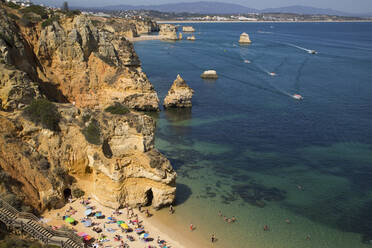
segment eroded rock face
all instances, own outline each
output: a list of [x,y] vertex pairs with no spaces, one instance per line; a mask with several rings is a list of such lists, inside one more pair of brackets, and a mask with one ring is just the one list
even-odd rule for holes
[[[71,186],[71,182],[59,180],[57,185],[51,182],[52,178],[47,176],[62,168],[79,182],[86,180],[90,182],[78,184],[86,193],[91,195],[104,205],[115,208],[128,204],[134,206],[138,204],[150,205],[156,208],[173,203],[175,196],[175,186],[176,174],[168,160],[154,148],[154,136],[155,122],[149,117],[141,114],[129,113],[123,116],[99,112],[82,112],[71,104],[59,104],[58,109],[62,117],[60,124],[61,132],[53,132],[35,125],[23,117],[22,111],[9,114],[2,112],[0,116],[0,126],[1,130],[0,143],[2,148],[0,154],[1,167],[23,183],[30,192],[29,202],[38,209],[43,209],[52,197],[63,199],[63,190]],[[93,119],[98,123],[101,141],[99,145],[90,144],[81,131]],[[39,165],[41,156],[48,163],[47,169]],[[90,121],[82,117],[88,113]]]
[[[108,31],[107,25],[102,29],[97,29],[87,17],[81,15],[71,19],[67,19],[60,23],[56,22],[40,31],[40,35],[34,47],[34,51],[44,68],[41,78],[54,83],[69,102],[75,102],[77,107],[102,107],[115,101],[125,103],[138,110],[158,110],[158,100],[157,95],[152,85],[148,80],[147,75],[141,71],[139,59],[135,52],[132,44],[123,37],[117,34],[115,29],[121,25],[111,25],[112,30]],[[132,100],[134,95],[144,97],[141,103]],[[119,28],[118,33],[125,32]]]
[[241,34],[239,41],[240,44],[250,44],[251,42],[251,41],[248,34],[244,32],[244,33]]
[[195,29],[191,26],[183,26],[182,29],[183,32],[195,32]]
[[33,99],[41,98],[41,95],[37,83],[31,81],[26,73],[22,71],[12,68],[0,63],[0,102],[1,108],[7,111],[13,110],[18,108],[22,108],[27,105],[31,103]]
[[[8,18],[6,11],[0,8],[0,29],[4,35],[0,36],[0,167],[14,179],[22,184],[18,190],[27,203],[40,210],[50,207],[55,207],[64,202],[64,190],[79,187],[105,205],[115,207],[126,204],[134,205],[138,204],[151,205],[156,208],[172,203],[175,197],[176,174],[168,160],[154,148],[154,136],[155,122],[149,117],[132,111],[124,115],[114,115],[103,111],[104,108],[114,103],[121,103],[133,109],[144,110],[155,110],[159,109],[157,95],[147,77],[141,70],[140,63],[131,43],[117,33],[125,33],[127,29],[107,23],[93,24],[89,18],[81,15],[70,18],[61,16],[60,20],[42,29],[41,22],[27,28]],[[58,131],[51,131],[33,123],[27,118],[22,109],[28,106],[32,100],[43,97],[56,100],[61,103],[55,103],[61,116]],[[93,123],[98,126],[98,141],[90,143],[86,130]]]
[[181,108],[192,107],[192,103],[191,100],[194,92],[181,77],[179,74],[169,90],[167,95],[164,100],[164,104],[163,104],[165,108]]
[[162,36],[162,39],[167,40],[178,40],[177,31],[177,29],[175,25],[169,24],[160,24],[160,27],[159,36]]

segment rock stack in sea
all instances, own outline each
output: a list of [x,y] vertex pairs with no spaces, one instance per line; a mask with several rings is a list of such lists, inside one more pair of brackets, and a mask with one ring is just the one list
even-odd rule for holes
[[194,92],[187,84],[182,78],[179,74],[176,79],[173,83],[164,100],[164,108],[183,108],[192,107],[192,103],[191,100]]
[[159,36],[161,36],[163,40],[169,40],[173,41],[178,40],[177,31],[177,27],[175,25],[169,24],[161,24],[160,27]]
[[195,36],[193,35],[188,37],[187,36],[187,40],[194,41],[196,40]]
[[201,75],[201,78],[206,79],[217,79],[218,77],[217,72],[214,70],[206,70],[208,71],[204,71]]
[[195,29],[191,26],[183,26],[182,29],[183,32],[195,32]]
[[250,38],[248,34],[244,32],[244,34],[243,32],[240,36],[239,43],[242,44],[250,44],[251,42]]

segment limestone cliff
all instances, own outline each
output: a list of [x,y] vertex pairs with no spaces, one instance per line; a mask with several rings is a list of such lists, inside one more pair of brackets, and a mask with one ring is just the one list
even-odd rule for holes
[[[151,118],[141,114],[131,113],[122,116],[103,112],[82,111],[70,104],[59,104],[58,108],[61,118],[59,125],[61,131],[57,132],[42,128],[25,118],[21,111],[10,113],[0,112],[0,147],[0,164],[2,168],[23,184],[23,188],[29,196],[27,200],[35,207],[41,209],[48,206],[53,201],[54,206],[59,203],[59,199],[63,200],[63,193],[66,188],[70,188],[76,184],[86,192],[91,194],[102,204],[115,208],[126,203],[133,205],[139,204],[146,205],[151,205],[156,208],[173,202],[175,194],[175,184],[176,174],[167,159],[154,148],[154,133],[155,123]],[[95,144],[88,143],[82,131],[93,121],[99,130],[99,143]],[[67,175],[72,176],[71,180]]]
[[[126,107],[139,110],[158,110],[157,94],[141,69],[139,60],[131,44],[122,35],[133,28],[133,23],[123,27],[124,20],[99,20],[81,15],[70,15],[47,11],[47,16],[35,18],[28,22],[24,21],[25,16],[20,12],[10,9],[0,2],[0,168],[21,184],[19,192],[26,201],[38,210],[56,206],[63,203],[65,193],[74,188],[80,188],[103,204],[112,207],[128,204],[151,205],[156,208],[172,203],[175,197],[176,174],[168,160],[154,148],[155,122],[149,117],[135,111],[128,111]],[[32,115],[39,115],[42,125],[30,116],[30,108],[36,104],[42,106],[42,110],[33,110]],[[113,114],[105,108],[115,105],[127,110],[120,114]],[[50,130],[43,125],[58,120],[57,128]],[[42,114],[50,112],[44,106],[56,106],[54,116]],[[56,102],[52,104],[44,100],[34,100],[47,98]]]
[[160,24],[160,28],[159,35],[160,36],[165,40],[169,40],[173,41],[178,40],[177,31],[177,29],[175,25],[169,24]]
[[102,107],[113,102],[120,102],[133,109],[140,110],[158,110],[158,97],[152,85],[145,74],[141,69],[139,60],[131,43],[124,38],[123,34],[132,26],[129,22],[127,26],[120,24],[123,20],[114,25],[115,21],[107,21],[99,27],[94,26],[97,21],[92,22],[89,17],[82,15],[52,19],[43,26],[44,23],[37,23],[30,27],[21,25],[10,19],[3,8],[0,18],[0,25],[3,30],[0,39],[0,60],[28,73],[32,80],[43,82],[40,86],[44,91],[60,92],[56,100],[66,102],[74,102],[79,107]]
[[179,74],[176,79],[172,85],[165,98],[163,104],[165,108],[179,108],[192,107],[192,103],[191,100],[194,92],[181,77]]
[[240,36],[239,43],[242,44],[250,44],[251,42],[249,35],[247,33],[243,32]]

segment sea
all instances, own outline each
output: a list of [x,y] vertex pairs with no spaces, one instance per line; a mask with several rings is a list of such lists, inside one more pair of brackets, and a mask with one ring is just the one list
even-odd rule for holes
[[[150,115],[157,120],[156,139],[156,148],[168,157],[178,175],[175,207],[177,218],[184,220],[185,227],[192,223],[208,242],[214,233],[218,241],[212,247],[263,248],[345,248],[372,247],[372,23],[196,23],[179,25],[192,25],[195,29],[195,41],[184,40],[175,42],[155,41],[135,42],[135,49],[141,60],[143,69],[158,93],[161,103],[178,73],[195,92],[192,101],[192,109],[166,110]],[[200,78],[202,72],[211,69],[216,70],[219,76],[218,80],[204,80]],[[248,33],[252,41],[251,45],[239,45],[238,40],[242,32]],[[302,100],[294,99],[293,94],[302,95]],[[234,216],[237,220],[231,224],[227,221]],[[317,54],[311,54],[309,50],[315,50]]]

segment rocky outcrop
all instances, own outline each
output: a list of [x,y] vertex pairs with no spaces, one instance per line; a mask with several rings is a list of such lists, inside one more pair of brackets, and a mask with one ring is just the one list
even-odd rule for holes
[[160,27],[159,36],[161,36],[163,40],[174,40],[172,41],[178,40],[177,31],[177,29],[175,25],[169,24],[160,24]]
[[[75,102],[77,107],[101,107],[116,101],[124,103],[130,107],[139,110],[158,110],[158,100],[157,95],[153,87],[147,78],[146,74],[142,72],[139,60],[135,52],[132,44],[124,38],[117,35],[115,29],[118,25],[112,26],[115,32],[111,32],[104,30],[98,30],[87,17],[81,15],[72,19],[68,19],[60,23],[56,22],[40,31],[39,37],[34,45],[34,52],[39,59],[43,68],[40,77],[55,84],[69,102]],[[142,102],[137,101],[138,97],[142,97]]]
[[195,29],[191,26],[183,26],[182,29],[183,32],[195,32]]
[[[66,176],[68,174],[75,178],[79,185],[87,194],[92,194],[101,204],[115,208],[127,203],[133,206],[137,204],[150,205],[156,208],[172,203],[175,196],[175,184],[176,174],[166,158],[154,148],[154,135],[155,123],[150,117],[141,114],[129,113],[123,116],[102,112],[81,111],[71,104],[59,104],[58,110],[62,117],[60,123],[60,132],[53,132],[36,125],[25,118],[20,111],[12,114],[0,113],[0,143],[1,148],[0,157],[0,166],[19,181],[23,183],[32,196],[29,200],[32,205],[38,208],[43,208],[53,199],[63,199],[63,190],[72,187]],[[96,123],[99,129],[99,144],[89,144],[81,130],[92,122]],[[63,171],[67,172],[65,176],[61,175]],[[89,180],[89,184],[81,183]],[[37,206],[41,202],[41,207]]]
[[206,70],[208,71],[204,71],[201,75],[201,78],[206,79],[217,79],[218,77],[217,72],[214,70]]
[[[42,26],[40,21],[30,25],[24,25],[9,18],[5,7],[0,3],[0,154],[0,168],[20,184],[15,192],[36,209],[41,210],[63,204],[65,192],[75,188],[80,188],[103,204],[115,208],[123,204],[138,205],[151,205],[156,208],[172,203],[175,198],[176,174],[168,160],[154,148],[154,137],[155,123],[152,118],[136,112],[131,112],[121,115],[115,115],[102,110],[113,103],[139,110],[155,110],[159,109],[157,95],[140,66],[140,62],[131,43],[117,34],[124,33],[128,28],[110,24],[122,22],[108,19],[91,22],[89,17],[80,15],[69,18],[58,12],[53,14],[60,15],[60,19],[48,19]],[[38,124],[30,114],[30,102],[38,98],[47,98],[55,101],[57,114],[53,116],[47,115],[40,119],[43,125]],[[44,124],[59,119],[58,128],[51,130],[43,128]],[[40,101],[45,111],[45,100],[33,102],[31,107]],[[33,115],[38,115],[42,111],[34,110]],[[54,113],[48,111],[42,113]]]
[[41,97],[40,91],[37,83],[32,81],[25,72],[12,68],[0,63],[0,102],[1,108],[7,111],[14,110],[18,108],[21,108],[31,103],[33,99],[36,99]]
[[191,100],[194,92],[181,77],[179,74],[176,79],[173,83],[164,100],[163,104],[164,108],[181,108],[192,107],[192,103]]
[[187,36],[187,40],[194,41],[196,40],[195,36],[193,35],[188,37]]
[[251,41],[248,34],[244,32],[244,34],[243,32],[240,36],[239,43],[242,44],[250,44],[251,42]]
[[148,34],[154,32],[159,32],[159,28],[158,24],[154,21],[150,19],[144,18],[146,19],[139,19],[131,20],[131,24],[132,22],[136,27],[137,33],[140,34]]

